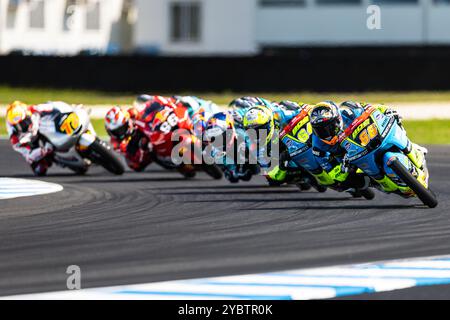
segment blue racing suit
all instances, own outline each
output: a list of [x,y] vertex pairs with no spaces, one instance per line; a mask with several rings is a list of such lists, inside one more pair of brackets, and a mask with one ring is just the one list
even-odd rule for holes
[[[224,173],[225,176],[230,182],[235,183],[240,180],[249,181],[253,175],[258,173],[258,168],[254,165],[249,165],[248,156],[250,148],[250,140],[245,131],[241,123],[239,123],[233,116],[234,122],[235,137],[231,145],[233,149],[231,154],[227,147],[226,141],[223,141],[223,145],[218,148],[212,145],[208,156],[214,159],[214,163],[220,167]],[[230,112],[231,116],[236,114]]]
[[[361,177],[361,175],[357,175],[356,170],[349,172],[346,159],[346,151],[339,142],[333,145],[328,144],[315,135],[313,134],[312,139],[313,153],[317,161],[323,169],[329,176],[332,180],[328,182],[340,191],[352,188],[363,188],[365,183]],[[371,105],[361,104],[361,107],[352,107],[348,106],[339,108],[339,110],[343,120],[343,130],[341,133],[352,124],[354,120],[361,116],[365,112],[365,108]],[[386,106],[380,105],[373,106],[385,114],[393,111]]]
[[212,102],[193,96],[175,96],[177,106],[178,105],[182,105],[188,109],[188,113],[191,118],[193,122],[193,126],[194,132],[197,136],[201,136],[204,131],[207,120],[212,116],[220,111],[218,106]]
[[272,167],[273,161],[281,163],[280,155],[282,155],[285,150],[285,145],[280,142],[279,135],[281,131],[289,124],[291,120],[301,112],[301,109],[295,110],[288,109],[276,103],[267,102],[267,107],[273,112],[275,127],[275,138],[273,142],[278,148],[278,154],[274,153],[272,149],[272,145],[268,144],[264,146],[260,145],[256,152],[257,163],[261,169],[266,171],[266,177],[271,184],[281,184],[287,182],[288,178],[288,174],[287,170],[283,169],[279,165]]
[[328,174],[324,171],[314,155],[312,145],[312,127],[310,122],[309,113],[313,107],[307,105],[303,105],[299,114],[293,118],[291,122],[281,131],[280,137],[284,151],[281,156],[281,168],[294,173],[296,172],[298,177],[302,180],[307,180],[307,183],[314,186],[319,190],[319,185],[325,186],[334,183],[330,178]]

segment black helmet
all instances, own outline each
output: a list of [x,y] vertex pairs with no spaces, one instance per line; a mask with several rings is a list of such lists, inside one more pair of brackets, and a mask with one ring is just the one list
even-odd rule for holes
[[339,133],[343,130],[343,120],[341,115],[339,109],[335,103],[331,101],[326,101],[317,104],[313,108],[310,116],[312,128],[315,135],[325,142],[333,145],[337,143]]

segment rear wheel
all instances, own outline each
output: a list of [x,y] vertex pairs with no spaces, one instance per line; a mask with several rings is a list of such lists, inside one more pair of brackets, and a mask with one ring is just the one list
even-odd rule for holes
[[315,185],[313,185],[313,188],[320,193],[325,193],[328,189],[327,187],[319,184]]
[[246,182],[250,181],[251,180],[253,175],[252,172],[248,171],[241,177],[241,181],[242,180]]
[[359,191],[362,196],[363,197],[367,200],[373,200],[375,198],[375,194],[373,190],[368,188],[367,189],[361,190]]
[[366,188],[368,189],[358,189],[354,191],[353,191],[348,192],[352,195],[352,197],[357,199],[360,198],[364,198],[367,200],[372,200],[375,198],[375,194],[372,189]]
[[117,175],[122,175],[124,172],[124,167],[118,156],[114,152],[111,147],[105,142],[97,138],[89,147],[90,151],[89,158],[94,162],[100,165],[110,172]]
[[73,167],[69,167],[69,169],[73,171],[76,175],[85,175],[87,173],[88,169],[88,167],[81,168],[77,167],[78,168]]
[[216,180],[219,180],[223,178],[223,173],[221,169],[218,166],[214,165],[203,165],[202,167],[205,172],[211,177]]
[[398,159],[397,159],[388,164],[388,165],[400,178],[404,183],[410,187],[421,201],[430,208],[434,208],[438,205],[438,201],[436,197],[432,191],[426,188],[408,171]]
[[308,183],[301,183],[297,184],[297,185],[301,191],[307,191],[311,190],[312,186]]
[[177,169],[186,179],[191,179],[195,177],[196,176],[196,172],[194,167],[189,165],[183,165]]

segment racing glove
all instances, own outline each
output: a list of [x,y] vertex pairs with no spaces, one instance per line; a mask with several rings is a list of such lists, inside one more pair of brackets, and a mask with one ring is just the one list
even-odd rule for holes
[[347,155],[345,155],[342,161],[341,168],[341,172],[344,173],[349,173],[350,169],[350,163],[348,159]]
[[395,118],[398,124],[401,125],[402,125],[402,118],[400,114],[395,110],[391,108],[387,108],[385,112],[384,113],[386,116]]

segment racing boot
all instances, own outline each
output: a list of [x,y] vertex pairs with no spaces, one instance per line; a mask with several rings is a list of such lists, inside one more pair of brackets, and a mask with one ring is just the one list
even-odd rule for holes
[[417,170],[413,174],[421,184],[428,188],[429,182],[429,174],[427,166],[425,156],[429,153],[427,149],[414,143],[410,143],[406,150],[404,152],[415,166],[416,166]]
[[185,178],[190,179],[195,177],[196,176],[196,172],[194,166],[190,165],[184,165],[180,167],[179,166],[178,170]]
[[404,151],[405,153],[411,161],[417,168],[422,169],[423,169],[426,161],[425,162],[425,157],[428,152],[429,151],[425,148],[413,143],[409,143],[408,147]]

